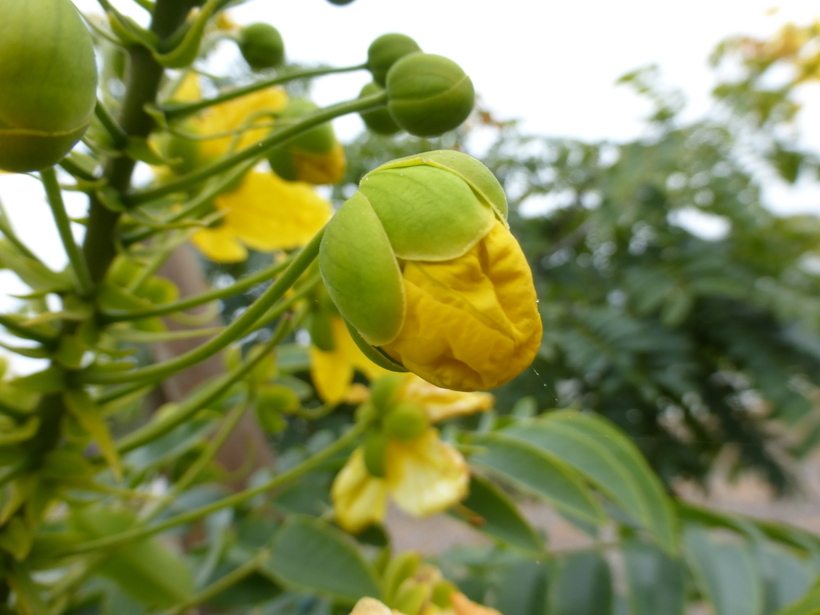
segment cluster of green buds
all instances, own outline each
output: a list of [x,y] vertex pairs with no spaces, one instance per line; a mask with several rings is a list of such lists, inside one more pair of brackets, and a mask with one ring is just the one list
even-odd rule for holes
[[498,181],[482,163],[465,154],[453,151],[436,151],[391,161],[364,176],[356,193],[342,205],[329,223],[319,251],[319,267],[328,292],[349,326],[352,335],[371,359],[391,370],[410,370],[436,386],[461,391],[486,390],[507,382],[530,365],[540,345],[542,329],[532,275],[522,251],[507,227],[507,199]]
[[279,67],[283,64],[285,56],[284,43],[281,35],[277,29],[270,24],[259,22],[249,25],[242,29],[237,42],[242,56],[251,68],[256,71]]
[[377,38],[369,47],[367,66],[373,77],[373,82],[363,87],[360,97],[368,96],[385,90],[388,97],[388,107],[360,114],[363,120],[372,131],[382,134],[392,134],[402,129],[413,135],[423,137],[437,136],[460,125],[469,115],[474,105],[475,94],[472,82],[458,64],[442,56],[424,53],[413,39],[402,34],[390,33]]
[[19,172],[40,170],[57,163],[70,151],[83,135],[91,122],[96,102],[97,73],[92,39],[82,19],[70,0],[0,0],[0,170]]

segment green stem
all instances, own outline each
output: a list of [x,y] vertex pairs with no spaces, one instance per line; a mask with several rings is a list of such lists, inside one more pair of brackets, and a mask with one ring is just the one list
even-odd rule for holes
[[119,384],[140,381],[146,382],[161,380],[175,373],[198,363],[215,354],[249,331],[267,311],[285,294],[316,258],[324,232],[322,228],[293,260],[278,279],[238,318],[221,333],[198,347],[171,360],[123,373],[104,373],[83,372],[77,373],[79,384]]
[[201,604],[218,595],[262,567],[270,558],[272,554],[271,549],[263,549],[256,554],[253,558],[238,567],[180,604],[167,612],[166,615],[181,615],[192,607]]
[[204,293],[169,303],[156,306],[150,309],[136,312],[124,311],[110,311],[101,313],[101,322],[105,324],[137,320],[157,316],[161,316],[186,310],[216,300],[232,296],[244,292],[257,285],[267,281],[280,272],[288,265],[290,261],[285,261],[270,266],[240,279],[232,285],[224,288],[214,289]]
[[70,556],[93,552],[104,549],[112,549],[133,541],[149,537],[174,527],[196,521],[220,510],[242,504],[294,480],[313,470],[330,458],[350,447],[365,432],[369,422],[363,421],[355,426],[344,435],[321,451],[294,467],[253,488],[237,493],[212,503],[181,514],[154,525],[139,527],[114,535],[77,545],[59,554],[59,556]]
[[128,135],[119,125],[109,113],[103,104],[98,100],[95,107],[95,115],[107,132],[111,138],[112,143],[115,149],[120,150],[126,147],[128,143]]
[[383,92],[371,96],[344,102],[328,107],[306,117],[299,122],[277,132],[252,146],[181,177],[176,180],[154,188],[136,192],[124,197],[124,201],[127,205],[132,206],[152,201],[172,193],[186,190],[215,174],[220,173],[248,160],[261,158],[271,149],[310,129],[325,123],[333,119],[350,113],[368,111],[384,105],[387,101],[387,94]]
[[49,167],[40,171],[41,177],[52,213],[62,242],[75,276],[79,294],[84,297],[90,297],[94,291],[94,285],[86,262],[72,234],[70,223],[64,204],[60,187],[54,167]]
[[192,463],[181,477],[174,484],[168,496],[149,505],[141,516],[141,523],[147,523],[158,516],[161,512],[195,481],[211,462],[227,440],[252,402],[249,398],[235,405],[225,416],[217,432],[210,440],[198,458]]
[[160,110],[164,113],[168,122],[180,119],[212,106],[233,100],[269,87],[286,83],[298,79],[309,78],[337,73],[350,72],[367,68],[366,64],[339,68],[327,68],[309,69],[293,72],[233,89],[213,98],[187,103],[179,103],[160,106]]
[[209,382],[197,390],[176,407],[174,411],[136,430],[117,442],[117,450],[122,453],[138,448],[164,435],[172,429],[186,421],[206,406],[226,392],[281,342],[291,330],[293,319],[283,319],[273,334],[270,340],[263,345],[259,353],[244,363],[223,376]]

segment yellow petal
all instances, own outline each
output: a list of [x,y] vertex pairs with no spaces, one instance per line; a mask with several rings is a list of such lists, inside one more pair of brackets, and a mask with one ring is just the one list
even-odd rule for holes
[[219,227],[203,229],[194,234],[191,241],[209,260],[222,263],[232,263],[244,261],[248,255],[246,249],[237,239],[235,234],[227,227],[223,225]]
[[332,151],[326,154],[316,154],[293,150],[291,153],[296,171],[296,177],[305,182],[316,185],[334,184],[340,182],[344,178],[347,166],[345,152],[341,144],[337,143]]
[[[266,137],[271,132],[273,119],[271,115],[283,110],[287,102],[287,94],[280,88],[270,88],[213,106],[191,121],[192,129],[201,136],[213,135],[215,137],[201,141],[201,155],[206,159],[214,159],[222,156],[230,151],[240,151],[257,143]],[[259,128],[244,130],[240,133],[225,135],[221,134],[238,130],[260,124]]]
[[386,457],[386,480],[392,497],[400,508],[414,516],[423,516],[443,511],[461,501],[468,494],[469,471],[465,461],[459,452],[440,440],[436,429],[430,428],[416,440],[408,443],[392,440],[388,443]]
[[473,602],[460,592],[452,592],[451,599],[455,615],[501,615],[501,613],[495,609],[483,606]]
[[201,100],[201,90],[198,75],[194,72],[188,72],[185,76],[173,95],[172,100],[176,102],[194,102]]
[[371,362],[362,352],[351,338],[343,321],[340,317],[331,317],[330,323],[333,339],[334,349],[328,352],[322,351],[314,346],[310,347],[311,369],[311,375],[315,387],[321,399],[328,403],[336,403],[345,399],[348,395],[354,375],[354,367],[360,370],[371,380],[378,378],[387,371]]
[[387,485],[385,479],[374,477],[367,471],[364,460],[363,448],[359,447],[353,453],[345,465],[336,477],[331,488],[331,497],[336,515],[337,521],[341,527],[350,532],[359,532],[371,524],[381,522],[385,516],[387,496]]
[[531,272],[521,249],[515,239],[502,223],[497,221],[489,233],[463,256],[443,262],[406,261],[403,270],[407,307],[404,325],[397,338],[383,347],[388,354],[425,380],[445,388],[466,391],[490,389],[509,381],[530,365],[540,345],[542,329]]
[[434,385],[413,374],[409,374],[399,393],[400,399],[421,405],[425,409],[429,422],[434,423],[453,418],[490,410],[494,404],[495,397],[488,393],[461,392],[445,389]]

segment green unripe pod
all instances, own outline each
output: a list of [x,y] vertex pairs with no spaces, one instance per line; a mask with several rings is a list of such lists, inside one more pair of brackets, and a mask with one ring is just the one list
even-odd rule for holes
[[438,136],[459,126],[469,115],[473,108],[475,96],[472,82],[458,64],[444,57],[432,54],[415,53],[404,57],[393,65],[387,76],[388,110],[398,126],[415,136],[424,137]]
[[[401,130],[385,107],[359,114],[361,117],[368,129],[377,134],[390,135],[394,134]],[[371,82],[363,87],[358,98],[364,98],[384,91],[378,84]]]
[[411,442],[419,438],[429,425],[429,421],[425,409],[419,405],[408,402],[400,402],[392,407],[385,417],[383,423],[385,432],[388,437],[394,439],[404,442]]
[[249,25],[242,30],[238,43],[242,56],[251,68],[256,71],[279,66],[284,62],[284,42],[278,30],[269,24],[260,22]]
[[399,59],[409,54],[420,52],[422,50],[413,39],[405,35],[396,33],[389,33],[379,37],[372,42],[368,49],[367,69],[371,72],[374,82],[384,88],[389,70]]
[[0,0],[0,134],[0,169],[13,172],[25,172],[43,169],[60,161],[84,134],[92,118],[96,101],[97,74],[92,39],[78,12],[69,0]]
[[368,434],[365,440],[364,449],[364,460],[367,470],[371,475],[382,479],[386,475],[385,460],[388,439],[383,433],[374,431]]

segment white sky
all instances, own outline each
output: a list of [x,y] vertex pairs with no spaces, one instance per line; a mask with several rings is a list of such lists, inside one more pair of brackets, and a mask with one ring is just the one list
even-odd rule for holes
[[[700,117],[709,106],[709,92],[715,80],[706,59],[716,43],[732,34],[772,35],[784,21],[808,22],[820,13],[818,3],[808,0],[617,0],[505,0],[501,2],[489,0],[360,0],[341,8],[322,0],[252,0],[230,12],[236,22],[269,21],[282,32],[289,60],[307,63],[323,62],[341,66],[363,63],[370,41],[385,32],[401,32],[414,37],[425,51],[444,55],[458,62],[471,77],[485,105],[501,119],[520,118],[526,130],[556,136],[624,140],[640,136],[647,105],[627,89],[613,85],[624,72],[651,63],[659,64],[668,83],[681,87],[689,99],[688,117]],[[28,177],[0,175],[0,196],[20,234],[50,266],[61,267],[65,259],[38,184]],[[365,71],[322,78],[313,89],[316,102],[325,105],[356,96],[369,77]],[[773,181],[766,194],[780,211],[820,211],[820,191],[807,183],[795,191]],[[801,131],[806,142],[820,151],[820,92],[810,92],[813,109],[804,115]],[[357,116],[336,121],[337,132],[343,140],[356,134],[362,126]],[[24,291],[7,272],[0,272],[0,295]],[[145,15],[132,0],[113,0],[114,5],[133,16]],[[69,203],[71,215],[83,216],[84,198],[74,198]],[[73,0],[82,11],[99,11],[96,0]],[[773,16],[768,14],[774,5],[780,8]]]

